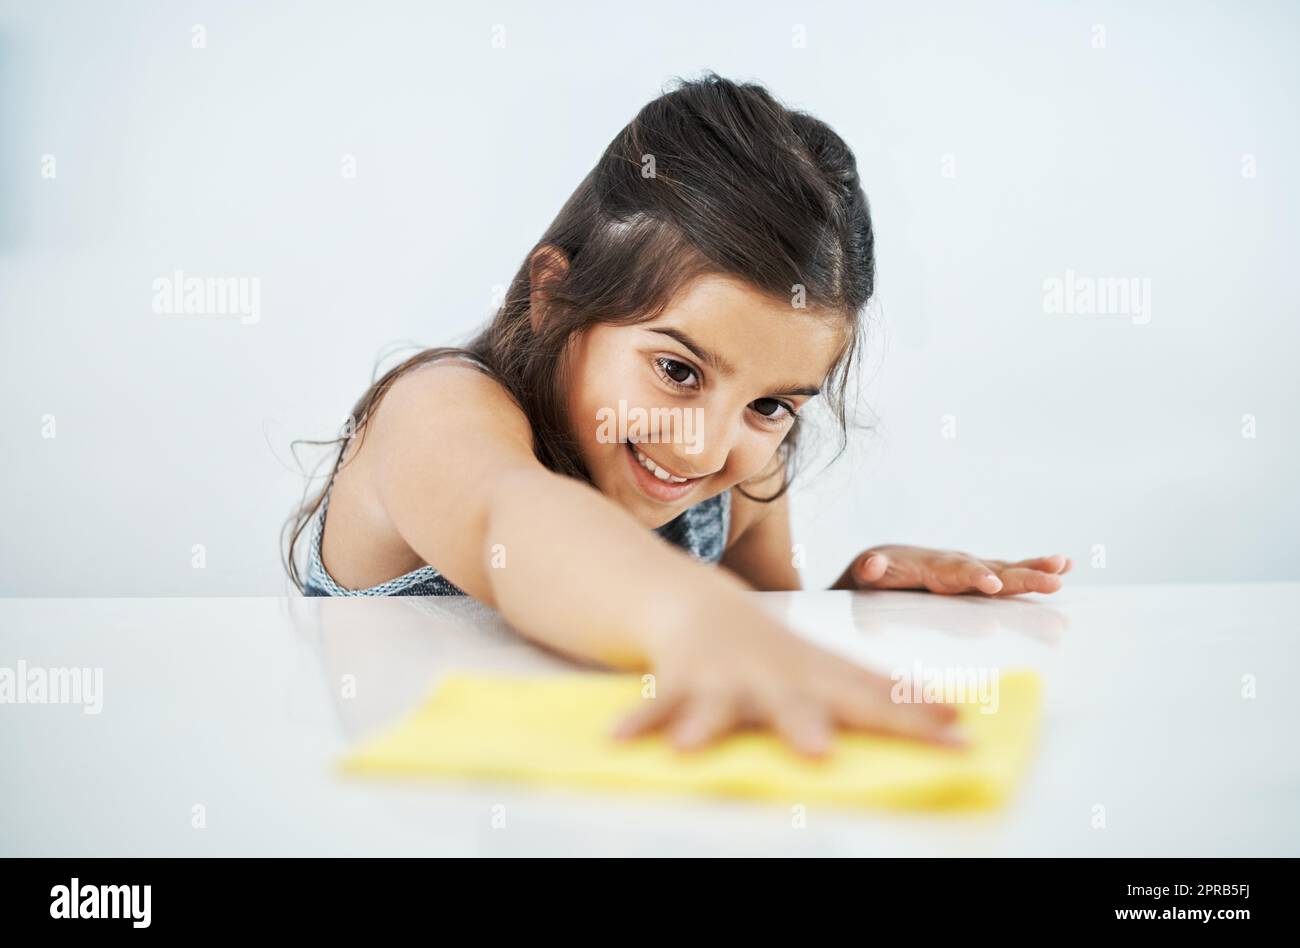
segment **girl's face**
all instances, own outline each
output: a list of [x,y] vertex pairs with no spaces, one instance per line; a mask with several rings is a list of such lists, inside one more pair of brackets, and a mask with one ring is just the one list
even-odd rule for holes
[[571,340],[569,416],[584,461],[597,488],[649,527],[661,527],[689,507],[773,468],[771,464],[796,415],[819,390],[844,342],[844,324],[765,297],[733,278],[711,275],[697,279],[654,320],[626,326],[598,325]]

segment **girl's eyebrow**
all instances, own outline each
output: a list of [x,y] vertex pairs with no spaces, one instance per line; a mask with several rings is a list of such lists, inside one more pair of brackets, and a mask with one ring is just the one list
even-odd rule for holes
[[674,339],[690,351],[703,362],[725,376],[729,376],[735,373],[734,366],[721,356],[705,348],[694,341],[685,332],[672,328],[654,328],[650,331],[662,334]]
[[[651,331],[665,335],[673,339],[689,350],[703,362],[725,376],[735,374],[734,366],[721,356],[700,345],[684,332],[670,327],[652,328]],[[774,395],[800,395],[814,397],[820,393],[820,389],[815,386],[793,385],[772,393]]]
[[815,386],[792,386],[772,393],[772,395],[803,396],[815,397],[820,394],[820,389]]

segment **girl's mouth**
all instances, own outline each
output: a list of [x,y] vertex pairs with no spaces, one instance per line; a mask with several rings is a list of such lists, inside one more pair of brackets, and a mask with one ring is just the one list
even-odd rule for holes
[[636,448],[632,442],[624,442],[627,448],[626,452],[632,471],[633,478],[642,492],[652,499],[662,503],[669,503],[677,501],[691,492],[704,478],[694,478],[682,479],[659,466]]

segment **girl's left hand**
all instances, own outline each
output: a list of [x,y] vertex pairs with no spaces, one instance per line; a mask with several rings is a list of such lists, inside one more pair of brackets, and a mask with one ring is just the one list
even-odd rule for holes
[[872,548],[859,555],[831,589],[922,589],[941,594],[979,593],[1006,596],[1031,592],[1052,593],[1061,588],[1063,581],[1061,577],[1072,568],[1072,560],[1059,554],[1012,562],[979,558],[965,553],[906,546],[890,545]]

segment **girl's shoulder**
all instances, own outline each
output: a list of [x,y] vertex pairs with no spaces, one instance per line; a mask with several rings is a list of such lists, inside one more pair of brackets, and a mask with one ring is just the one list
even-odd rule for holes
[[[338,584],[351,589],[366,589],[428,563],[408,542],[413,517],[427,523],[456,522],[456,514],[473,515],[473,486],[484,482],[487,472],[533,462],[531,429],[526,418],[504,387],[467,360],[442,359],[410,367],[394,378],[345,447],[342,459],[328,486],[329,508],[322,524],[321,563]],[[433,538],[432,548],[454,552],[458,529],[450,527],[447,535]]]
[[417,365],[406,370],[393,381],[385,398],[396,392],[408,395],[413,392],[436,390],[446,393],[451,393],[462,390],[471,391],[478,396],[498,391],[504,395],[506,389],[487,372],[482,363],[467,355],[447,355]]
[[376,427],[396,430],[405,439],[412,436],[434,437],[455,445],[459,439],[477,436],[481,441],[493,434],[500,434],[513,441],[522,440],[531,447],[532,433],[525,413],[503,385],[489,374],[481,364],[469,357],[456,355],[444,357],[415,367],[403,373],[392,383],[375,412],[373,423]]

